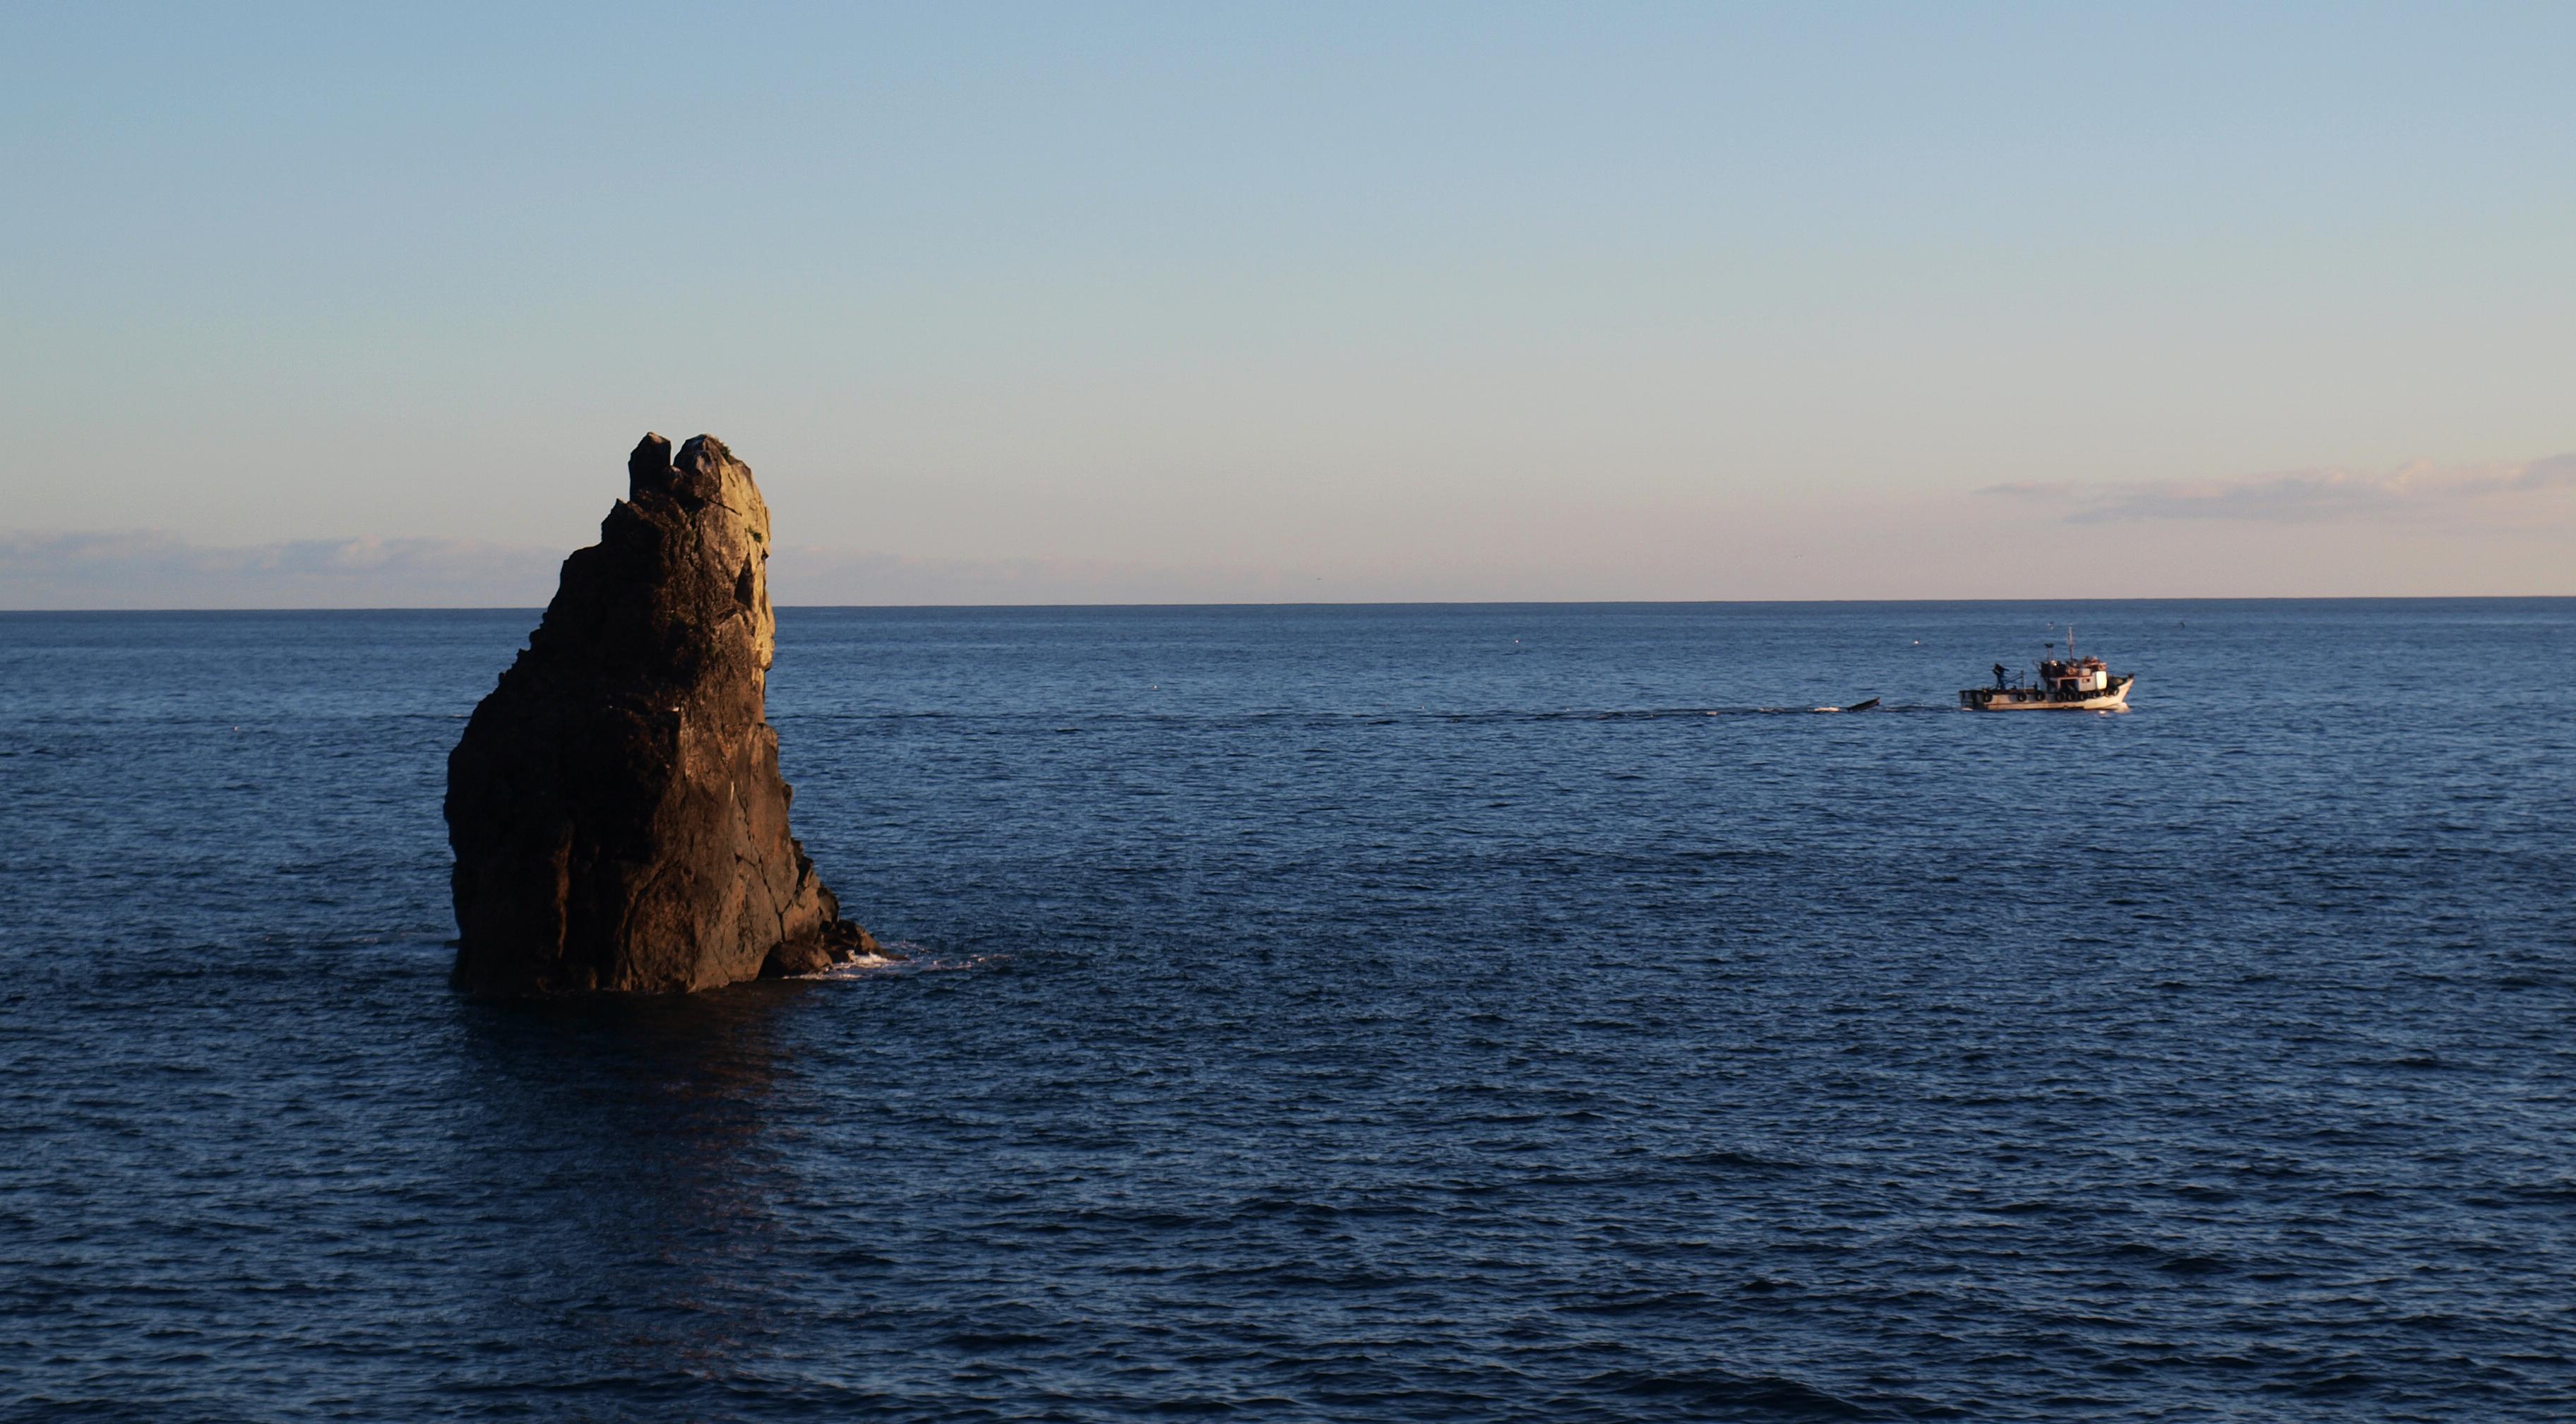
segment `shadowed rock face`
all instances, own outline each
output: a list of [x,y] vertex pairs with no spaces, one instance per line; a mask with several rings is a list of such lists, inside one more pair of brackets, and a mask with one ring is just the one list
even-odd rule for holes
[[809,972],[875,946],[862,929],[839,919],[839,904],[789,831],[790,789],[778,774],[776,733],[764,721],[765,674],[774,653],[774,620],[765,585],[770,521],[749,469],[709,435],[687,441],[674,460],[668,440],[648,434],[629,459],[630,493],[603,521],[600,542],[566,558],[558,591],[526,648],[479,705],[451,756],[445,810],[456,861],[452,886],[460,936],[454,983],[477,996],[520,996],[600,990],[667,992],[703,989],[759,976]]

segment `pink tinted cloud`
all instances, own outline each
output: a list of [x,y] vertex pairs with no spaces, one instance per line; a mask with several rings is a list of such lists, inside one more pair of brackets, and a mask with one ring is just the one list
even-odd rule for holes
[[1989,497],[2062,506],[2067,523],[2097,523],[2136,520],[2200,519],[2295,523],[2364,518],[2416,510],[2445,503],[2576,488],[2576,453],[2564,453],[2518,462],[2452,465],[2420,460],[2382,473],[2329,468],[2270,473],[2209,482],[2159,482],[2088,486],[2072,483],[2021,482],[1988,486],[1979,492]]

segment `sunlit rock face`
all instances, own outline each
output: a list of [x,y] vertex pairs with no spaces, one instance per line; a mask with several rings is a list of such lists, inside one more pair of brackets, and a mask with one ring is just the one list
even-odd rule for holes
[[668,440],[648,433],[629,459],[630,493],[607,514],[599,542],[566,558],[559,589],[525,649],[476,709],[451,757],[445,811],[456,860],[452,887],[460,935],[454,983],[477,996],[506,997],[599,991],[672,992],[705,989],[760,976],[811,972],[876,947],[861,928],[847,922],[788,827],[791,788],[779,777],[776,734],[764,718],[765,675],[774,655],[774,619],[766,589],[770,518],[749,470],[712,436],[697,436],[673,454]]

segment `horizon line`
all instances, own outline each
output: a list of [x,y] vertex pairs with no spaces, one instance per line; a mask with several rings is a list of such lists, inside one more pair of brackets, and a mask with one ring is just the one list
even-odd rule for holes
[[[1031,611],[1378,608],[1636,607],[1787,606],[1893,604],[1905,605],[2187,603],[2392,603],[2576,601],[2576,593],[2480,593],[2476,594],[2412,594],[2033,596],[1966,598],[1824,598],[1367,600],[1040,603],[815,603],[773,604],[773,612],[798,611]],[[543,613],[548,604],[464,605],[383,605],[95,608],[0,608],[0,617],[407,613]]]

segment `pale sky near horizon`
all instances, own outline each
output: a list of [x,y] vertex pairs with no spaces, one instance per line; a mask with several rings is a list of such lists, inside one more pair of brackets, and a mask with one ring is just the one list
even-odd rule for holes
[[621,489],[623,455],[642,431],[721,434],[756,470],[778,526],[773,589],[783,603],[2576,593],[2576,6],[1330,5],[1238,6],[0,8],[13,79],[0,92],[0,414],[13,446],[0,522],[0,607],[536,604]]

